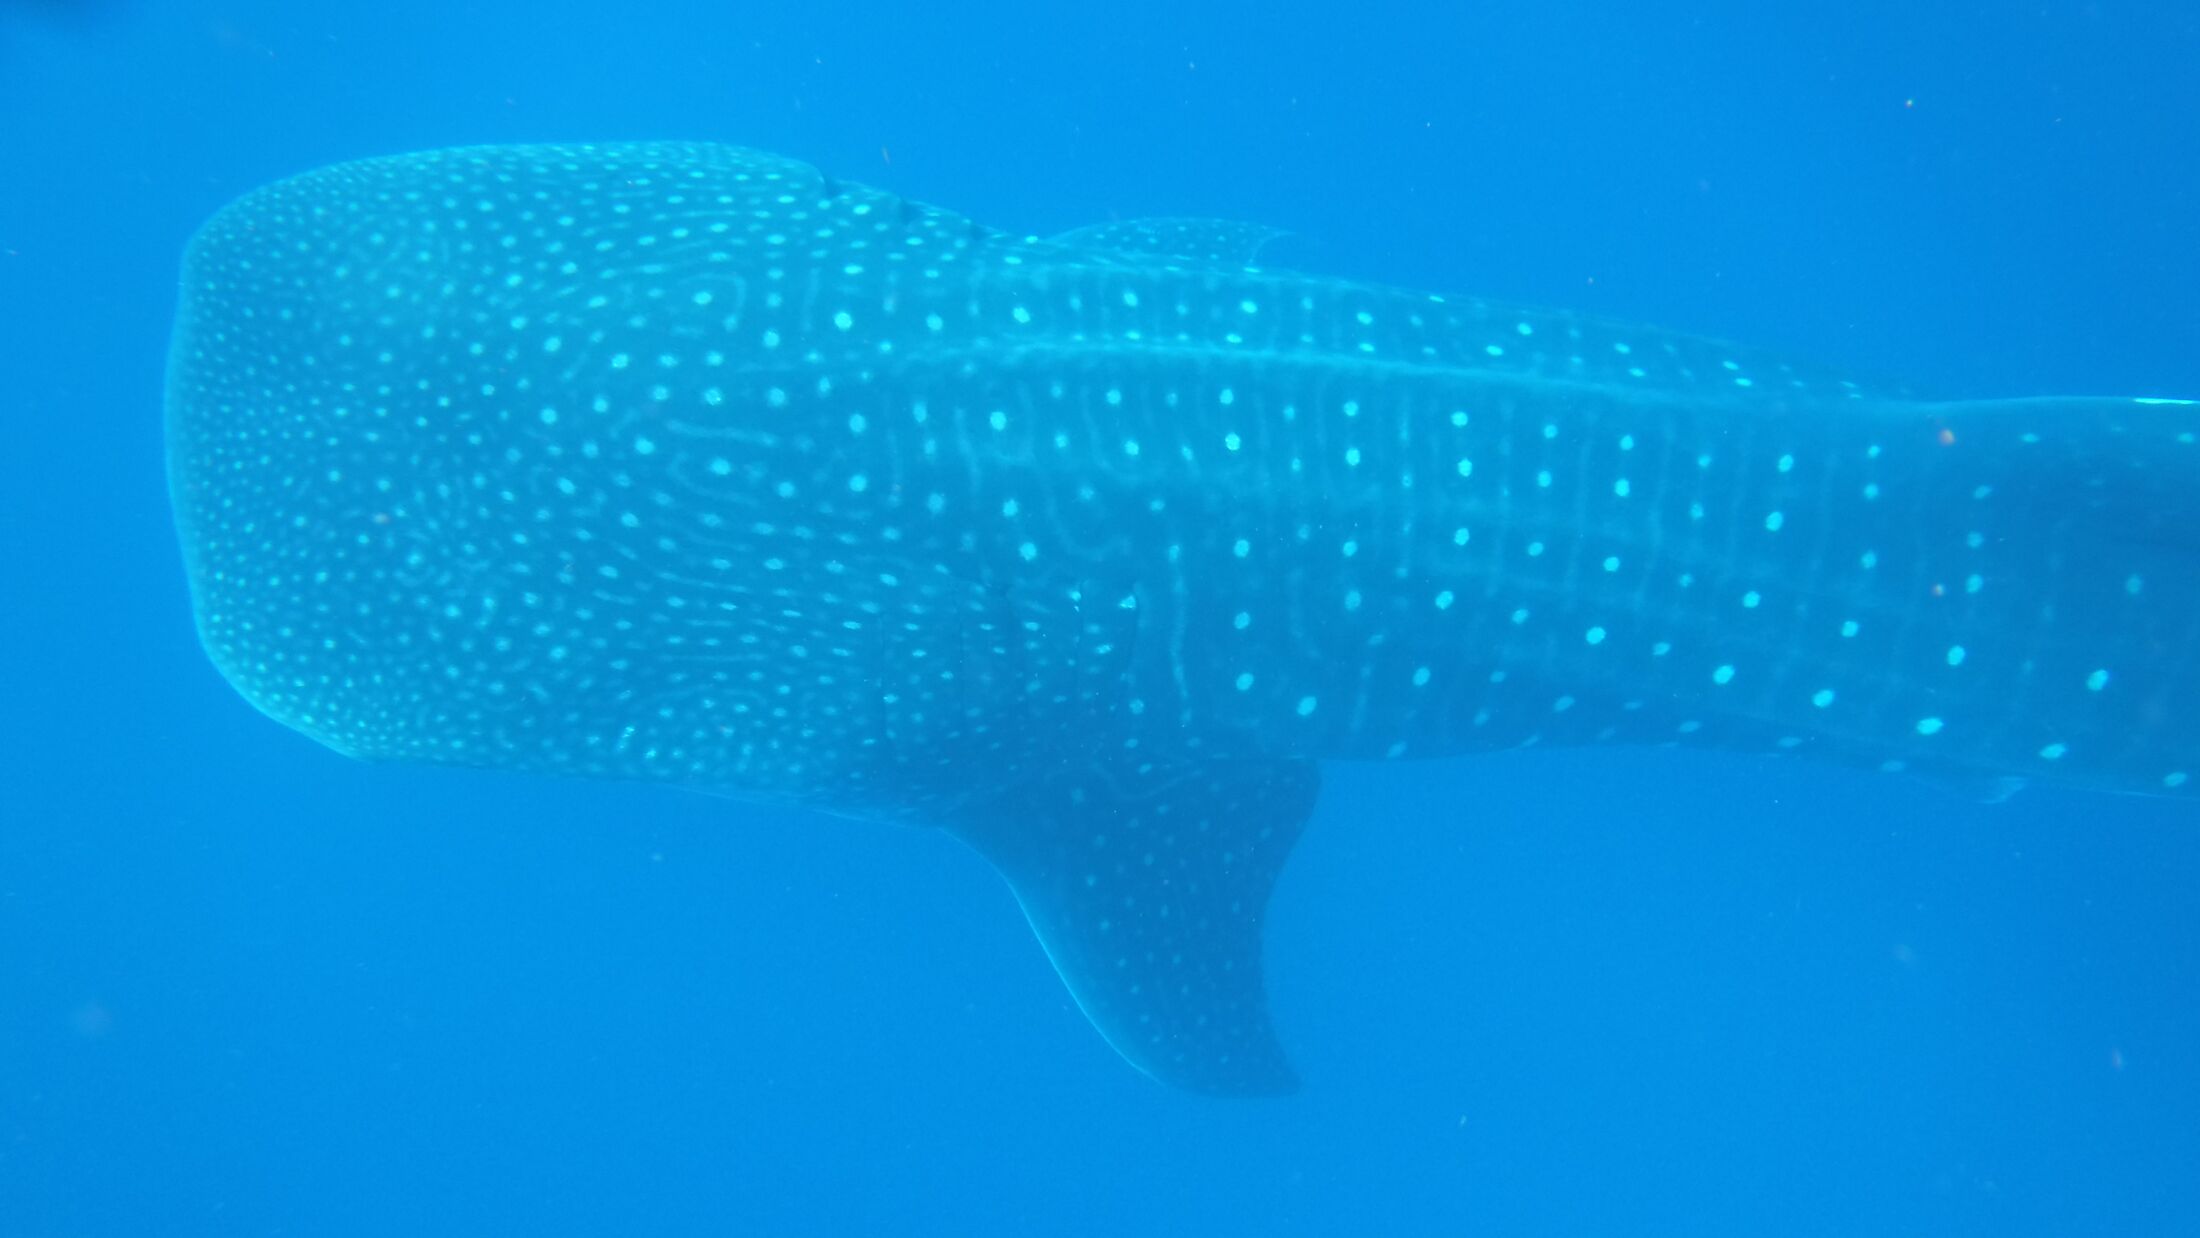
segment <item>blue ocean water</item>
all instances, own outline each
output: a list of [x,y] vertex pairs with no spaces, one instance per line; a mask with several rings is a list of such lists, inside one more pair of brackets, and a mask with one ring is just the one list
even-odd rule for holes
[[1225,1103],[1166,1091],[1129,1070],[1086,1028],[994,874],[952,840],[649,789],[349,763],[252,713],[211,671],[193,638],[162,478],[159,397],[179,246],[205,215],[250,186],[339,158],[480,141],[692,136],[764,147],[1004,226],[1045,233],[1105,218],[1203,213],[1290,228],[1293,264],[1726,335],[1945,395],[2200,394],[2200,17],[2172,4],[1534,5],[712,6],[46,2],[0,7],[0,376],[8,449],[0,454],[0,1235],[459,1233],[1403,1233],[2187,1234],[2200,1231],[2200,825],[2175,804],[2034,789],[1992,806],[1913,781],[1776,761],[1654,751],[1533,752],[1383,771],[1339,767],[1276,895],[1267,958],[1279,1026],[1307,1085],[1286,1101]]

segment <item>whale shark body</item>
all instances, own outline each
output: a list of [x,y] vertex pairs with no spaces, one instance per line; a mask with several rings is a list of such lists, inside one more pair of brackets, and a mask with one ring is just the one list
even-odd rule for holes
[[1294,1086],[1262,997],[1261,919],[1269,890],[1316,798],[1322,760],[1427,758],[1534,744],[1689,744],[1798,754],[1991,786],[2033,779],[2182,796],[2199,770],[2200,405],[2118,397],[1926,404],[1726,344],[1634,326],[1250,266],[1264,230],[1198,220],[1135,221],[1023,239],[759,152],[704,143],[471,148],[344,164],[259,189],[218,213],[189,246],[166,400],[172,495],[204,646],[230,683],[269,716],[347,754],[660,782],[951,830],[1000,868],[1083,1011],[1121,1055],[1160,1080],[1213,1094],[1273,1094]]

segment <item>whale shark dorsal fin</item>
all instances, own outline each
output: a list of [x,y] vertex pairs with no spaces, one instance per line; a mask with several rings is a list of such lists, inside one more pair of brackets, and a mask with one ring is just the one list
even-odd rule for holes
[[1072,229],[1049,238],[1055,244],[1151,256],[1248,265],[1254,263],[1263,247],[1292,235],[1280,229],[1239,221],[1194,217],[1157,217],[1105,222]]
[[1005,875],[1053,964],[1092,1023],[1124,1058],[1163,1082],[1216,1096],[1276,1095],[1296,1090],[1296,1078],[1271,1028],[1262,978],[1262,925],[1272,887],[1317,797],[1319,769],[1309,761],[1215,761],[1118,767],[1068,766],[997,797],[948,826]]

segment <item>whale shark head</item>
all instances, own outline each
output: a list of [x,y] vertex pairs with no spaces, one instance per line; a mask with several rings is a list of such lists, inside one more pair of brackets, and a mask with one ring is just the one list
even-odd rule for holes
[[170,476],[205,646],[232,684],[268,714],[345,753],[663,779],[745,790],[835,794],[860,777],[878,738],[867,661],[887,610],[967,603],[943,563],[910,561],[912,579],[881,580],[879,549],[910,538],[895,475],[858,458],[878,369],[919,350],[969,348],[930,309],[996,239],[958,217],[833,183],[794,161],[707,145],[460,153],[344,165],[257,191],[216,216],[189,246],[169,394]]

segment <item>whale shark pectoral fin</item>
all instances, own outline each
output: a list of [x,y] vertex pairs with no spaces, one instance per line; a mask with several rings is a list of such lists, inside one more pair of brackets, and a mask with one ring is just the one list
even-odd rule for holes
[[1318,795],[1318,767],[1304,761],[1215,761],[1114,768],[1071,766],[1017,788],[950,824],[949,829],[993,862],[1009,882],[1051,961],[1090,1021],[1123,1057],[1160,1081],[1198,1092],[1227,1096],[1276,1095],[1296,1090],[1296,1078],[1271,1028],[1262,979],[1262,927],[1269,893]]
[[1293,235],[1285,231],[1253,223],[1197,217],[1165,217],[1122,220],[1082,226],[1047,238],[1055,244],[1158,257],[1251,265],[1265,246]]

